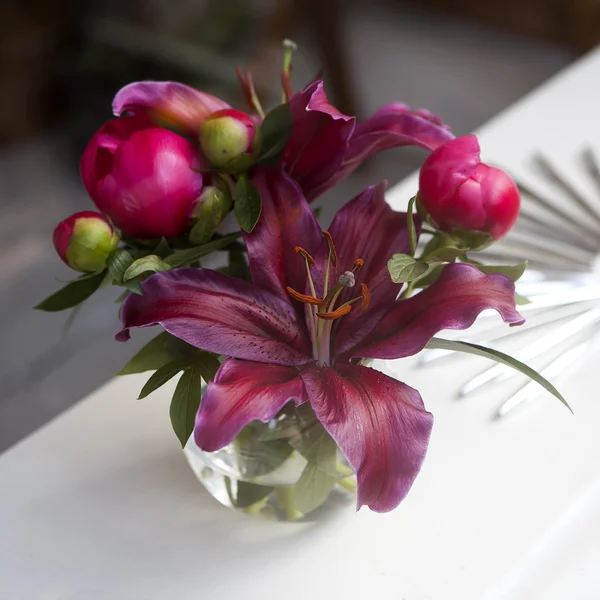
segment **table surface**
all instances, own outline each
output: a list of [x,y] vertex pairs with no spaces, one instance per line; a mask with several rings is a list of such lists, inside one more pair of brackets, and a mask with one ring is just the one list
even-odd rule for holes
[[[414,360],[380,363],[381,367],[418,389],[436,418],[428,459],[408,498],[396,511],[383,515],[348,508],[325,520],[309,523],[274,523],[238,515],[217,504],[196,481],[169,426],[167,386],[140,403],[134,400],[146,376],[113,379],[85,400],[0,457],[0,600],[149,600],[214,598],[255,600],[321,598],[393,598],[408,600],[555,600],[600,598],[600,437],[600,405],[596,396],[598,348],[560,386],[576,413],[574,418],[552,397],[506,421],[492,422],[490,416],[504,390],[497,389],[464,402],[453,401],[448,391],[456,387],[457,364],[465,376],[486,366],[475,358],[426,370],[414,368]],[[485,158],[517,170],[525,168],[532,149],[542,148],[568,169],[573,152],[587,141],[599,140],[600,52],[591,54],[494,119],[479,131]],[[414,176],[393,190],[389,201],[400,207],[415,190]]]

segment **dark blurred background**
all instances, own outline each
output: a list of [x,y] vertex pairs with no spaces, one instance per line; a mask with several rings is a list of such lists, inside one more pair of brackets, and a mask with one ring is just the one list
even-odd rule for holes
[[[300,44],[294,59],[294,83],[297,90],[322,70],[330,98],[342,111],[364,117],[394,99],[438,113],[459,134],[468,133],[599,42],[600,6],[596,0],[506,0],[497,3],[478,0],[47,0],[2,0],[0,7],[0,393],[0,450],[6,448],[108,380],[140,345],[144,336],[124,345],[111,340],[117,328],[115,292],[107,289],[87,302],[67,332],[67,315],[38,313],[31,308],[73,275],[54,254],[50,237],[57,222],[78,210],[93,208],[77,176],[79,156],[89,136],[109,117],[111,97],[123,84],[140,79],[175,79],[223,97],[243,109],[233,67],[251,65],[263,99],[277,101],[282,38],[290,37]],[[324,198],[323,220],[328,221],[336,208],[366,185],[386,178],[393,184],[418,167],[424,155],[419,151],[401,149],[384,154]]]

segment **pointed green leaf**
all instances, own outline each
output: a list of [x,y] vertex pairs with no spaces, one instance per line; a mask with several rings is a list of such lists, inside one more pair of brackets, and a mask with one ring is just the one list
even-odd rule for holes
[[93,294],[99,288],[105,277],[105,272],[101,272],[91,277],[85,276],[70,283],[57,292],[48,297],[35,307],[35,309],[50,312],[55,312],[74,307],[81,303]]
[[314,463],[309,462],[304,469],[300,477],[293,490],[294,504],[296,509],[305,514],[310,513],[326,501],[336,482],[336,476],[327,473],[321,469]]
[[407,224],[409,240],[410,250],[410,255],[414,257],[415,255],[417,243],[417,238],[416,229],[414,223],[414,219],[413,210],[417,197],[415,194],[410,200],[408,204],[407,211]]
[[424,275],[414,282],[416,288],[426,288],[433,284],[437,279],[440,275],[446,265],[442,263],[429,264],[429,271]]
[[191,358],[201,352],[193,346],[174,336],[167,332],[163,332],[154,338],[149,342],[136,354],[132,357],[129,361],[121,370],[117,375],[125,375],[144,372],[150,370],[157,370],[176,359],[187,358]]
[[336,465],[336,460],[337,446],[335,442],[323,427],[321,423],[317,421],[314,425],[303,431],[300,437],[293,437],[289,440],[291,444],[309,463],[313,463],[316,467],[329,474],[335,476],[337,472]]
[[395,254],[388,260],[388,268],[391,278],[394,283],[404,283],[412,281],[424,275],[429,270],[429,266],[426,262],[417,260],[413,257],[407,254]]
[[167,239],[163,237],[154,249],[152,253],[162,258],[163,258],[171,254],[171,247]]
[[171,268],[175,268],[188,265],[194,261],[217,250],[221,250],[229,246],[242,234],[236,232],[211,241],[206,244],[183,250],[178,251],[166,257],[164,260]]
[[140,392],[138,399],[143,399],[160,387],[166,383],[181,371],[191,364],[192,359],[188,358],[182,358],[171,361],[157,370],[148,380]]
[[266,115],[260,129],[261,149],[257,162],[266,165],[272,165],[277,162],[285,150],[291,135],[293,123],[291,109],[289,103],[285,103],[278,106]]
[[254,229],[262,211],[262,203],[259,192],[252,182],[243,174],[239,176],[235,189],[234,210],[238,223],[243,230],[249,233]]
[[427,255],[423,257],[428,263],[447,262],[453,262],[464,254],[470,248],[466,247],[460,247],[453,244],[441,246],[427,254]]
[[115,282],[119,284],[123,284],[123,276],[129,267],[133,264],[134,260],[129,252],[122,248],[117,248],[109,255],[106,262],[108,270]]
[[523,275],[527,267],[528,261],[525,261],[519,264],[506,266],[500,265],[476,265],[480,271],[487,274],[492,273],[499,273],[506,276],[515,282]]
[[184,370],[173,395],[170,407],[170,416],[172,426],[183,448],[193,432],[196,414],[200,405],[202,389],[202,378],[199,369],[193,366]]
[[194,365],[199,371],[204,381],[208,383],[213,380],[221,364],[216,355],[207,352],[196,350],[194,357]]
[[282,465],[290,456],[294,449],[285,439],[278,439],[270,441],[260,441],[261,432],[266,428],[261,422],[251,423],[242,430],[235,440],[236,445],[240,454],[239,465],[247,478],[256,478],[270,473]]
[[151,272],[155,273],[171,269],[170,265],[163,261],[157,255],[149,255],[136,260],[124,271],[122,278],[123,282],[126,282],[144,273]]
[[486,232],[469,230],[458,228],[453,228],[450,234],[454,240],[457,246],[464,246],[472,250],[482,250],[490,246],[495,241],[492,235]]
[[515,293],[515,301],[517,305],[526,305],[531,303],[531,300],[530,300],[524,296],[521,295],[516,292]]
[[264,499],[274,491],[274,487],[259,485],[240,480],[237,480],[237,492],[235,500],[235,506],[242,509],[250,507]]
[[529,366],[510,356],[499,351],[468,342],[454,341],[437,338],[432,338],[429,342],[426,347],[432,349],[441,349],[462,352],[487,358],[516,370],[522,373],[540,385],[560,401],[572,412],[572,410],[564,398],[551,383]]

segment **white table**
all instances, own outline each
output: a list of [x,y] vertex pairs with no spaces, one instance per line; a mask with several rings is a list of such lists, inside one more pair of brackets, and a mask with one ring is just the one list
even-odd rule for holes
[[[169,425],[167,388],[140,403],[134,400],[146,376],[135,376],[113,380],[59,418],[0,457],[0,600],[196,600],[200,598],[259,600],[391,598],[410,600],[598,600],[600,594],[600,403],[597,398],[599,349],[560,387],[577,413],[574,418],[551,397],[523,415],[495,424],[489,418],[497,398],[490,396],[461,403],[448,399],[456,369],[412,370],[412,360],[383,365],[418,389],[437,418],[427,462],[408,499],[393,513],[378,516],[363,508],[357,515],[350,508],[328,521],[309,524],[283,524],[251,519],[231,512],[214,502],[192,475]],[[518,170],[534,147],[566,156],[586,138],[600,140],[600,52],[594,53],[529,96],[479,131],[486,156]],[[399,206],[414,190],[414,177],[395,190],[391,200]],[[481,361],[459,363],[464,373],[482,368]]]

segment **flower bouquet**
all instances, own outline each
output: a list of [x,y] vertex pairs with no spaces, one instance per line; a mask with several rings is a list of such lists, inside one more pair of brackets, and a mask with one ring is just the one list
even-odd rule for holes
[[[339,494],[357,495],[357,504],[381,512],[392,510],[406,497],[425,457],[433,423],[418,391],[370,366],[371,360],[409,357],[428,347],[448,348],[489,357],[524,372],[564,402],[553,386],[527,366],[502,353],[481,346],[433,337],[443,329],[468,329],[483,310],[495,309],[506,323],[519,326],[524,320],[516,308],[515,283],[526,265],[486,266],[472,256],[504,236],[516,221],[519,209],[519,192],[507,173],[481,162],[476,136],[455,137],[437,116],[396,103],[387,105],[363,122],[339,112],[328,101],[320,80],[293,94],[291,83],[291,44],[285,44],[281,103],[265,114],[249,73],[237,72],[250,112],[234,109],[216,97],[174,82],[137,82],[120,89],[113,102],[114,119],[103,125],[90,141],[80,162],[83,182],[99,212],[81,211],[57,225],[53,240],[59,256],[82,275],[36,307],[50,312],[76,307],[103,285],[121,287],[119,341],[128,340],[132,328],[160,325],[164,330],[126,364],[121,374],[154,371],[139,394],[143,398],[180,373],[170,406],[171,423],[197,476],[219,501],[236,509],[288,519],[302,518]],[[310,204],[369,158],[389,148],[415,144],[430,153],[421,168],[418,193],[408,203],[407,212],[396,212],[385,201],[386,183],[371,186],[343,206],[325,231]]]

